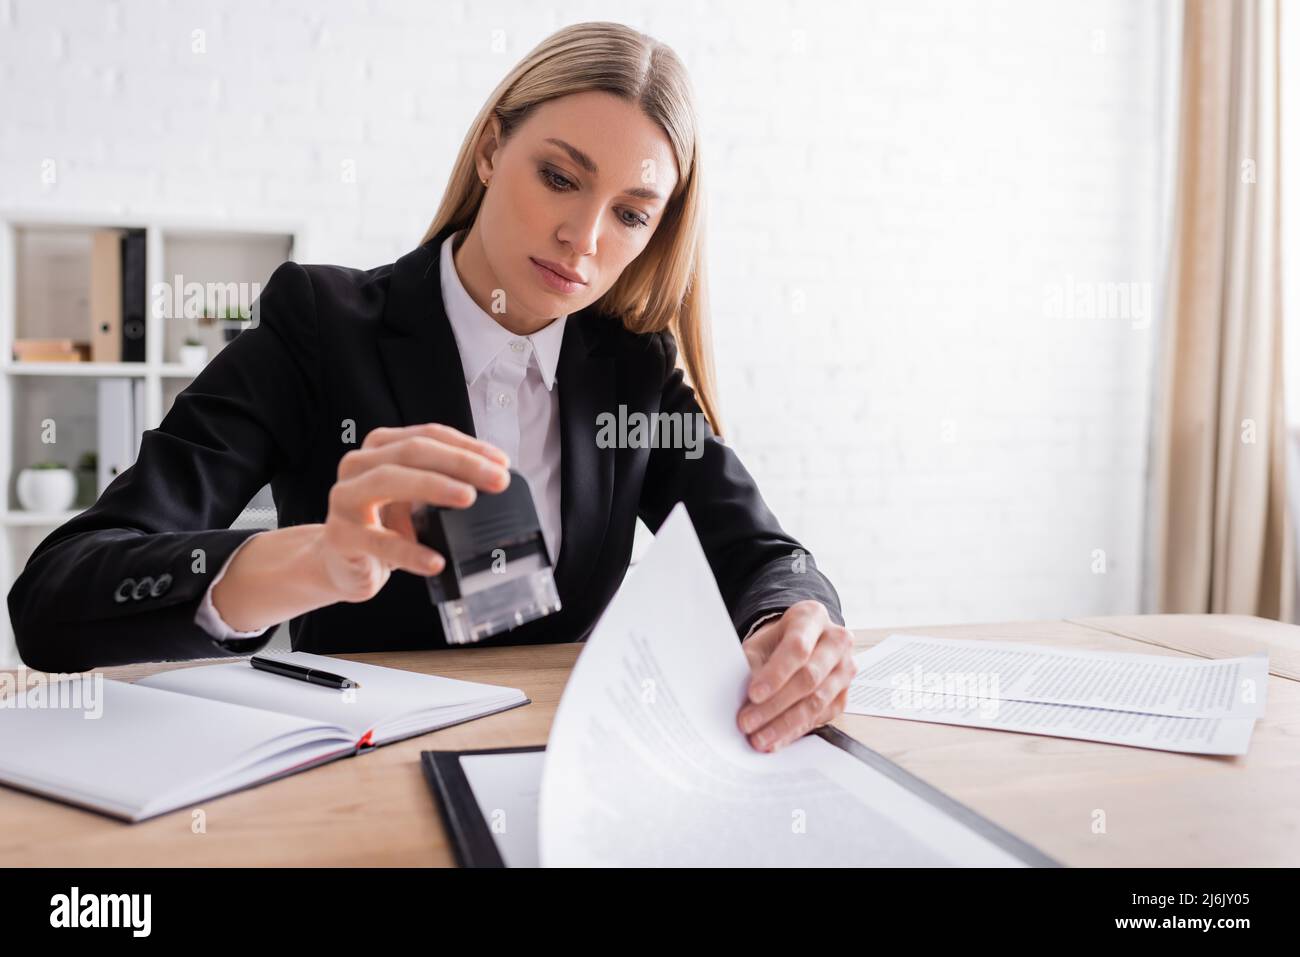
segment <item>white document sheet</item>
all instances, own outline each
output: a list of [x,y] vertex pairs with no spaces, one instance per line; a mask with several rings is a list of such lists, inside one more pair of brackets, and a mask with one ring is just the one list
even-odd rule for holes
[[896,634],[855,657],[860,669],[853,683],[858,686],[921,691],[941,680],[952,684],[962,679],[974,696],[1197,718],[1255,718],[1263,716],[1269,664],[1265,656],[1218,659],[1077,650],[1007,641],[950,639]]
[[1214,660],[1070,650],[1022,643],[892,635],[878,645],[855,656],[858,672],[851,686],[846,711],[850,713],[1058,736],[1181,752],[1234,755],[1247,753],[1256,718],[1263,714],[1269,662],[1265,656]]
[[549,736],[540,797],[540,858],[543,866],[837,866],[1022,865],[1021,858],[884,774],[819,737],[807,736],[770,755],[753,751],[735,722],[751,672],[687,513],[680,503],[665,521],[646,555],[605,611],[578,660],[562,698]]
[[462,755],[458,761],[505,865],[511,867],[539,867],[538,821],[538,805],[545,750],[510,753]]
[[892,689],[852,685],[846,709],[848,713],[915,720],[1079,739],[1189,753],[1237,755],[1247,753],[1256,718],[1188,718],[1066,705],[955,696],[900,696]]

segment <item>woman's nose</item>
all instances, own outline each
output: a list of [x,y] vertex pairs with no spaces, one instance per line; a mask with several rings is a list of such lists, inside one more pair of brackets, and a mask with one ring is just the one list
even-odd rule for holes
[[559,240],[571,248],[576,255],[587,256],[594,255],[598,246],[601,217],[597,210],[569,220],[563,225],[557,233]]

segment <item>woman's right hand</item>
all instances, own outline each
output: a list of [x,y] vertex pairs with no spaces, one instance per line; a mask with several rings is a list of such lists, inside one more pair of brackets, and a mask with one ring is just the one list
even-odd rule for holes
[[412,508],[426,504],[460,508],[471,506],[479,491],[497,493],[509,486],[508,457],[498,448],[443,424],[432,423],[403,427],[378,427],[367,434],[360,448],[345,453],[339,464],[337,479],[329,492],[328,514],[319,537],[319,553],[315,556],[327,587],[340,601],[361,602],[373,597],[386,583],[396,567],[421,576],[438,574],[446,564],[442,555],[418,542],[410,519]]

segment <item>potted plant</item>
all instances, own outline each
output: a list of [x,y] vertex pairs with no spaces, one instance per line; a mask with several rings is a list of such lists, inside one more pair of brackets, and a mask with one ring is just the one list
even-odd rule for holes
[[77,506],[86,507],[94,504],[97,496],[97,452],[93,450],[83,452],[79,458],[76,470],[77,492],[75,503]]
[[63,463],[48,461],[36,463],[20,471],[16,486],[17,498],[24,509],[34,512],[53,513],[65,511],[71,507],[77,495],[77,483],[74,474]]
[[207,348],[198,337],[190,336],[185,338],[180,350],[180,363],[188,368],[202,368],[209,358]]
[[231,341],[249,325],[252,316],[250,308],[239,306],[226,308],[221,318],[226,343]]

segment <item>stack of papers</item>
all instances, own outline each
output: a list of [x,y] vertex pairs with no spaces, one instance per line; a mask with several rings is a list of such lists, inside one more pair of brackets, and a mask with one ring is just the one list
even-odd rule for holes
[[[808,735],[771,754],[754,750],[736,724],[752,672],[687,512],[679,502],[670,513],[637,570],[609,604],[578,659],[559,703],[541,769],[537,845],[542,866],[1023,866],[1048,860],[975,814],[914,781],[882,759],[870,764],[819,735]],[[478,787],[484,776],[476,774],[475,787],[487,820],[500,821],[501,798]],[[525,787],[509,786],[504,793],[517,799]],[[539,758],[524,758],[535,774]],[[532,816],[522,811],[511,822]]]
[[1238,755],[1247,753],[1255,721],[1264,714],[1268,669],[1267,655],[1218,659],[1071,650],[1017,642],[949,639],[897,634],[855,657],[858,672],[852,683],[846,712],[1081,739],[1181,752]]

